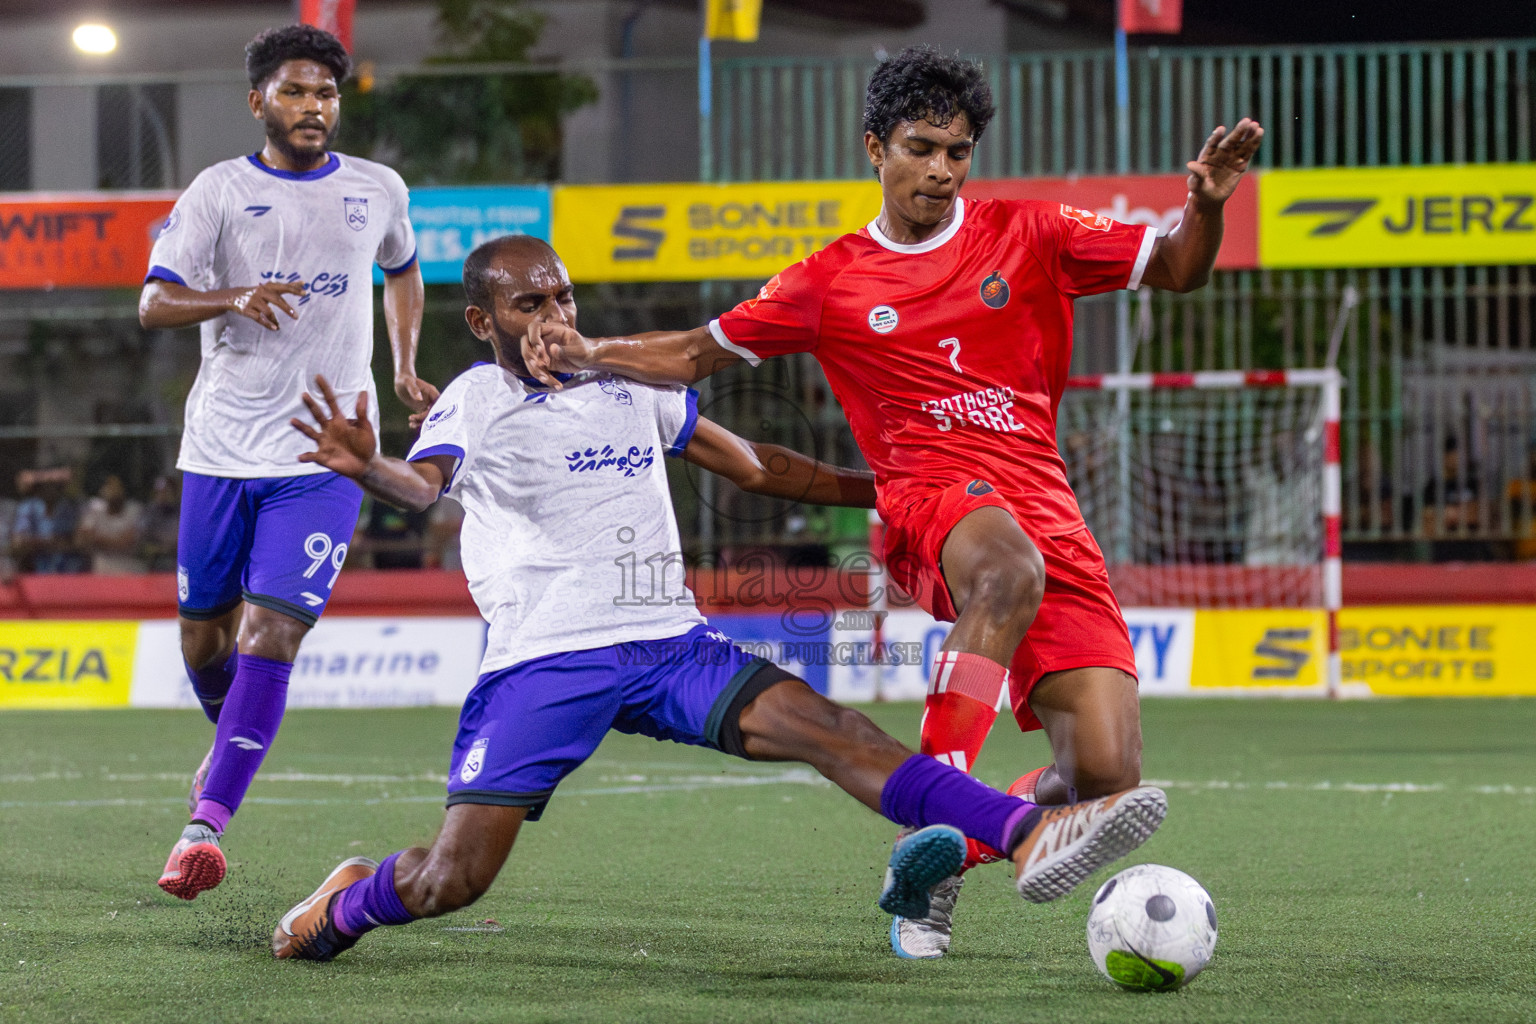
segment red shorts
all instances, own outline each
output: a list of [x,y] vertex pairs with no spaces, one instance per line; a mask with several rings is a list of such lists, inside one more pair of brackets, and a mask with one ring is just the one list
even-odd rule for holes
[[996,506],[1010,513],[1040,550],[1046,571],[1045,591],[1039,611],[1010,664],[1011,703],[1020,727],[1027,731],[1042,727],[1028,705],[1028,696],[1041,677],[1048,673],[1086,667],[1113,667],[1136,677],[1136,667],[1127,627],[1109,583],[1103,555],[1086,526],[1065,535],[1044,537],[1033,534],[1007,498],[982,480],[943,486],[911,485],[894,491],[888,504],[883,494],[880,511],[885,523],[885,559],[893,580],[939,621],[953,621],[958,617],[940,567],[941,547],[959,520],[981,507]]

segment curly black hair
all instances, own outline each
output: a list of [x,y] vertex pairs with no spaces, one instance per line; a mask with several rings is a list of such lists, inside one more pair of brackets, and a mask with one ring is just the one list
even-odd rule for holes
[[535,236],[510,234],[496,237],[484,242],[475,248],[465,259],[462,270],[462,283],[468,303],[488,313],[494,313],[493,283],[490,264],[502,251],[517,252],[533,257],[558,256],[551,245]]
[[955,56],[949,56],[925,46],[907,48],[881,62],[872,73],[868,84],[863,121],[864,128],[885,143],[898,122],[924,120],[941,128],[963,113],[971,124],[973,141],[979,141],[996,110],[990,89],[979,65]]
[[292,60],[311,60],[323,65],[330,70],[339,86],[350,76],[353,62],[340,41],[333,35],[317,27],[301,24],[294,24],[265,30],[256,36],[245,48],[245,64],[251,87],[258,90],[286,62]]

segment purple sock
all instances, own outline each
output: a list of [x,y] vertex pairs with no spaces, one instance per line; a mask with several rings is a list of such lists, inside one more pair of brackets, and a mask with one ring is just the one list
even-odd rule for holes
[[[240,805],[278,730],[283,716],[292,664],[252,655],[240,655],[234,680],[224,701],[216,730],[213,754],[203,794],[193,818],[206,821],[221,832]],[[212,820],[204,814],[206,804],[207,812],[221,820]]]
[[184,659],[184,666],[196,697],[209,720],[217,725],[222,704],[234,680],[239,656],[238,651],[233,651],[225,661],[194,670]]
[[395,888],[395,864],[404,851],[399,851],[386,858],[373,875],[343,889],[332,899],[332,920],[337,929],[347,935],[355,937],[380,926],[407,924],[416,919],[403,905]]
[[899,766],[886,782],[881,795],[881,813],[895,823],[919,828],[934,824],[946,824],[957,828],[967,836],[1005,853],[1011,853],[1017,837],[1025,835],[1039,817],[1037,805],[997,791],[966,774],[927,755],[915,754]]

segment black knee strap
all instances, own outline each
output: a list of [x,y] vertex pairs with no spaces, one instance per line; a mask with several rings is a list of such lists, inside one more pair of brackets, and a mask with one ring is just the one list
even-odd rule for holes
[[769,662],[763,662],[757,670],[742,681],[726,703],[719,721],[717,745],[722,752],[745,759],[750,759],[744,748],[739,721],[742,710],[759,695],[771,687],[787,680],[801,682],[797,676]]

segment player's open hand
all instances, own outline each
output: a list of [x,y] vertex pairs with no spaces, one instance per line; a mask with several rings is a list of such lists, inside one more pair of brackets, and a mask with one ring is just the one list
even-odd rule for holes
[[301,398],[318,425],[318,430],[295,417],[289,421],[292,426],[316,444],[316,451],[300,453],[298,461],[319,464],[339,474],[356,479],[362,476],[377,451],[377,440],[368,415],[368,395],[365,390],[359,393],[354,411],[355,418],[347,419],[340,408],[334,391],[323,376],[317,375],[314,383],[327,404],[325,409],[306,391]]
[[250,319],[273,331],[280,330],[277,311],[282,310],[292,321],[299,319],[296,310],[284,299],[285,295],[303,296],[305,289],[305,282],[269,282],[254,287],[230,290],[228,297],[228,309]]
[[561,372],[573,373],[585,368],[594,357],[594,347],[588,339],[566,324],[535,321],[529,324],[521,342],[521,355],[530,375],[552,389],[560,390],[562,386],[554,374]]
[[430,383],[417,377],[411,373],[403,373],[396,376],[394,384],[396,396],[413,412],[411,418],[413,429],[418,423],[418,418],[428,412],[439,396],[439,391]]
[[1223,126],[1218,126],[1207,139],[1197,159],[1186,164],[1190,172],[1188,190],[1199,199],[1220,203],[1225,202],[1235,190],[1242,176],[1247,170],[1264,134],[1263,128],[1250,118],[1242,118],[1230,132]]

